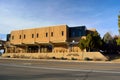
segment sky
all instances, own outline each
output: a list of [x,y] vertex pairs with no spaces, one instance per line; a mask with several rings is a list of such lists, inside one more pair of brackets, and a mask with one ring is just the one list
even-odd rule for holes
[[100,34],[102,37],[106,32],[110,32],[113,35],[118,35],[118,16],[120,13],[120,0],[0,0],[0,33],[3,34],[8,34],[13,30],[25,29],[30,28],[34,28],[48,26],[57,25],[66,24],[71,27],[76,26],[82,26],[84,25],[88,28],[86,29],[92,28],[96,28],[96,29]]

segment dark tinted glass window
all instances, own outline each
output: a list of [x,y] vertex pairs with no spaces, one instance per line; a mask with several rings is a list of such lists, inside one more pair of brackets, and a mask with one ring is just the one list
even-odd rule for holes
[[85,36],[86,32],[84,25],[83,27],[73,27],[69,28],[69,37],[78,37]]
[[7,41],[11,41],[10,40],[11,35],[9,34],[7,34]]

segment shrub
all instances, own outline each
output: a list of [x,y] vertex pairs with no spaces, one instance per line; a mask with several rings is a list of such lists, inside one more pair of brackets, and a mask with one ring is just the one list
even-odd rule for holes
[[72,57],[71,60],[77,60],[77,58]]
[[56,59],[56,57],[52,57],[52,59]]
[[87,57],[83,59],[86,61],[90,61],[93,60]]
[[6,58],[10,58],[10,56],[3,56]]
[[62,60],[67,60],[67,58],[61,57]]

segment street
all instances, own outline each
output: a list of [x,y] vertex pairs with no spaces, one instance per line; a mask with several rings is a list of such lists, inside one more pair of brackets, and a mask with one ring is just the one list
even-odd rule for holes
[[81,62],[71,61],[73,62],[68,61],[46,60],[28,60],[10,59],[0,59],[0,80],[119,80],[120,78],[120,63],[115,63],[93,62]]

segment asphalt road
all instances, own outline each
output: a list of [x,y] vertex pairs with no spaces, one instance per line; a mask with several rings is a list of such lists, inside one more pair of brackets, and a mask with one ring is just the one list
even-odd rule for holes
[[72,61],[74,62],[67,61],[63,61],[45,60],[26,60],[8,59],[0,59],[0,80],[119,80],[120,78],[120,63],[112,63],[92,62],[80,62]]

